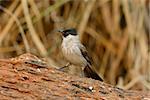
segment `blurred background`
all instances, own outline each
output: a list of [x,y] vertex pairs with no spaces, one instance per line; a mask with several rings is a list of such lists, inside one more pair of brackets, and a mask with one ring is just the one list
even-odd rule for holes
[[150,90],[150,0],[0,0],[0,58],[6,58],[15,57],[24,53],[29,52],[43,58],[46,58],[49,63],[52,67],[63,66],[67,63],[66,62],[61,53],[60,47],[62,39],[60,34],[56,31],[59,29],[72,28],[76,28],[80,34],[80,38],[82,42],[86,47],[89,53],[93,59],[93,64],[98,73],[104,78],[105,82],[115,85],[124,89],[145,90]]

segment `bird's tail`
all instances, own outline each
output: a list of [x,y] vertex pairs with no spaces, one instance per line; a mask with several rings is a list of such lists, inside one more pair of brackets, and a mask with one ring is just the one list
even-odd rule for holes
[[91,67],[93,66],[87,65],[84,69],[84,76],[90,78],[94,78],[92,79],[103,81],[103,80]]

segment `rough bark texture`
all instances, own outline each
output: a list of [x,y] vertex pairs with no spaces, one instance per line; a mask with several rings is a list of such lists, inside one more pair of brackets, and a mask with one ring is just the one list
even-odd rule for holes
[[0,59],[0,99],[4,99],[13,100],[13,99],[18,100],[22,99],[27,100],[79,100],[96,100],[142,100],[149,100],[150,98],[150,92],[126,91],[96,80],[87,78],[82,78],[75,76],[71,76],[67,74],[50,67],[47,66],[46,63],[35,56],[30,54],[25,54],[16,58],[8,59]]

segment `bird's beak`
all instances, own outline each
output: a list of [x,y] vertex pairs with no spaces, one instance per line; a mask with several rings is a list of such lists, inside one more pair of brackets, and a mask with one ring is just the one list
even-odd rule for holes
[[59,31],[57,32],[64,33],[64,30],[60,29],[61,30],[57,30]]

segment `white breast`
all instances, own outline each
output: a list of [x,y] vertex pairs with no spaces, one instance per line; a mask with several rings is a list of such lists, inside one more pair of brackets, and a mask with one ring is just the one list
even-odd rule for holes
[[70,35],[65,38],[63,38],[62,47],[62,52],[66,60],[67,60],[71,63],[75,65],[77,65],[85,67],[87,63],[87,62],[82,55],[79,47],[83,47],[79,45],[82,45],[79,40],[79,37],[78,36],[74,36]]

